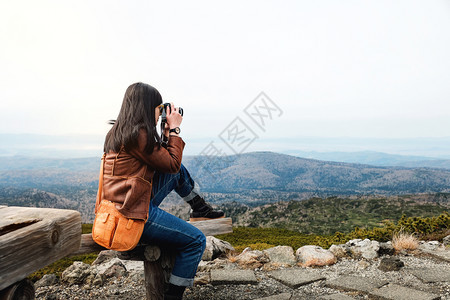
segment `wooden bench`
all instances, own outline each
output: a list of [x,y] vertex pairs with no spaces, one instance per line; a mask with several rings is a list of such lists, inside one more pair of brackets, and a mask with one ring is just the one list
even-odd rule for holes
[[[56,261],[69,255],[85,254],[105,249],[94,242],[90,234],[81,234],[81,217],[79,212],[71,210],[40,208],[12,207],[0,206],[0,300],[27,299],[34,299],[35,292],[33,283],[25,278],[30,274]],[[147,245],[141,255],[131,259],[144,261],[144,267],[147,299],[163,299],[164,286],[167,281],[174,262],[174,253],[162,251],[157,245]],[[231,217],[213,220],[194,222],[190,223],[198,228],[207,236],[228,233],[232,232],[232,224]]]
[[[119,255],[119,258],[126,259],[144,261],[144,267],[146,291],[146,299],[162,300],[165,287],[168,283],[169,278],[174,264],[175,254],[174,252],[163,251],[156,245],[147,245],[143,248],[143,252],[132,257],[126,257]],[[206,236],[210,236],[229,233],[233,232],[232,227],[232,218],[222,218],[206,221],[188,222],[202,231]],[[91,234],[83,234],[81,240],[81,248],[73,254],[84,254],[106,249],[93,242]]]
[[80,245],[81,237],[81,216],[79,212],[71,210],[40,208],[12,207],[0,206],[0,299],[34,299],[34,287],[32,282],[25,278],[30,274],[78,250]]

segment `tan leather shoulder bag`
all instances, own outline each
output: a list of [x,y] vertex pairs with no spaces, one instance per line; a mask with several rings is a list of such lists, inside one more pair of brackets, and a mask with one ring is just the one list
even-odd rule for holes
[[128,218],[123,215],[117,210],[116,205],[111,199],[102,199],[103,185],[103,172],[106,154],[103,154],[99,177],[99,184],[97,196],[97,203],[100,203],[96,213],[92,231],[92,239],[98,244],[108,249],[119,251],[127,251],[133,249],[138,243],[142,234],[146,220]]

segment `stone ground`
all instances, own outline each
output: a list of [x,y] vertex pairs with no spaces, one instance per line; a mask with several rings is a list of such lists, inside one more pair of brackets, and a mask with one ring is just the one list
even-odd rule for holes
[[[378,268],[381,258],[366,260],[342,259],[335,264],[327,267],[307,268],[302,267],[242,269],[238,265],[224,260],[204,265],[199,270],[196,277],[196,286],[187,289],[183,299],[213,299],[217,300],[226,299],[263,299],[267,300],[282,299],[392,299],[398,300],[415,299],[419,300],[432,299],[450,300],[450,262],[447,258],[449,252],[436,254],[432,253],[407,254],[392,256],[401,260],[405,265],[398,271],[382,271]],[[120,278],[111,278],[102,286],[98,287],[57,284],[49,286],[40,287],[36,289],[36,299],[145,299],[144,280],[142,271],[139,266],[134,265],[128,268],[129,274]],[[128,261],[123,261],[126,266]]]

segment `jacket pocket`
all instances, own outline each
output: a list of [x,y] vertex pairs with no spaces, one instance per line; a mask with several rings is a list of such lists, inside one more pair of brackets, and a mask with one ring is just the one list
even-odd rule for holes
[[141,220],[137,220],[129,219],[125,217],[119,217],[118,222],[111,245],[111,249],[130,249],[134,248],[140,239],[142,234],[145,223],[145,221]]

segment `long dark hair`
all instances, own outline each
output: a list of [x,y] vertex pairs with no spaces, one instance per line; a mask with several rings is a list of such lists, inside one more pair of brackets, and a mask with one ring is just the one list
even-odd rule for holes
[[117,153],[123,145],[126,151],[137,146],[139,133],[140,128],[145,129],[147,134],[147,143],[144,151],[147,153],[152,153],[155,146],[161,142],[156,130],[155,117],[155,108],[162,103],[162,97],[156,88],[144,83],[139,82],[133,84],[128,87],[125,93],[121,109],[116,120],[109,121],[113,126],[106,136],[104,146],[104,150],[107,154],[111,150]]

